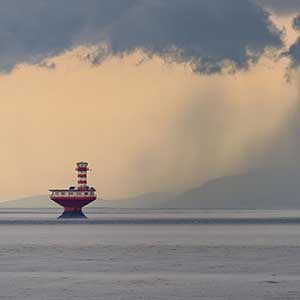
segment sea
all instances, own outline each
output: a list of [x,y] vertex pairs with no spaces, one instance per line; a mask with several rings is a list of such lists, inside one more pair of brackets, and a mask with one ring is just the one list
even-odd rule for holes
[[62,210],[55,209],[0,209],[0,299],[61,300],[67,299],[104,300],[166,299],[184,300],[233,299],[239,300],[256,299],[300,299],[300,210],[181,210],[173,209],[165,210],[90,208],[84,210],[89,219],[81,220],[57,220]]

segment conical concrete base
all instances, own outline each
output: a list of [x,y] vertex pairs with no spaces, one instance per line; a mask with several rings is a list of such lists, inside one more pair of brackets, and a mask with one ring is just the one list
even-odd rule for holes
[[86,215],[80,210],[77,210],[73,211],[64,211],[63,214],[58,217],[58,219],[87,219]]

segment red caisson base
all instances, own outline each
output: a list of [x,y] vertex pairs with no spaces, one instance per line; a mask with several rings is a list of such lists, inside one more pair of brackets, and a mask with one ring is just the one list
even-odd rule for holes
[[87,218],[84,213],[83,213],[81,208],[73,207],[66,207],[65,206],[64,211],[58,218],[59,219],[75,219],[73,218],[80,219],[85,219]]
[[69,198],[58,196],[51,196],[51,199],[58,204],[63,207],[64,207],[64,213],[57,218],[61,219],[65,219],[82,218],[87,218],[83,212],[82,213],[82,208],[88,204],[96,200],[96,196],[88,196],[84,198],[77,198],[67,197]]

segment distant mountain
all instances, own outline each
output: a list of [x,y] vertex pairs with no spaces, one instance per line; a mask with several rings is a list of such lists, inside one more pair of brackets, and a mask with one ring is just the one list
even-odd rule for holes
[[[97,200],[89,205],[89,207],[133,208],[178,208],[221,209],[291,209],[295,208],[300,209],[300,171],[282,170],[271,170],[267,171],[260,171],[228,177],[223,177],[209,181],[203,185],[189,190],[181,194],[176,195],[169,193],[150,193],[128,198],[113,200]],[[58,207],[55,203],[49,200],[49,196],[44,195],[40,196],[31,197],[0,203],[0,207],[4,208],[43,208]]]
[[49,200],[49,196],[47,195],[40,195],[38,196],[26,197],[24,198],[13,200],[2,202],[0,203],[0,207],[3,208],[54,208],[59,206],[55,203]]
[[[106,200],[98,199],[87,206],[89,207],[99,207],[132,208],[158,208],[162,207],[167,203],[175,196],[167,193],[148,193],[128,198],[111,200]],[[49,199],[49,195],[42,195],[40,196],[36,196],[23,198],[15,200],[8,201],[0,203],[0,208],[54,208],[59,206]]]
[[105,201],[106,203],[110,202],[110,206],[128,208],[162,208],[173,199],[174,199],[175,195],[176,194],[166,193],[152,192],[154,193],[148,193],[128,198],[120,199],[117,200]]
[[300,172],[288,170],[274,170],[270,171],[259,171],[251,173],[228,177],[224,177],[212,180],[201,186],[187,191],[179,195],[173,200],[168,202],[167,207],[180,208],[222,209],[287,209],[300,208]]

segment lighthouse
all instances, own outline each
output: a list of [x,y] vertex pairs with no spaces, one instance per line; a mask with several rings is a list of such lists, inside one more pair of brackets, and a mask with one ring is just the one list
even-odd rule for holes
[[82,207],[83,207],[97,199],[96,192],[95,188],[87,186],[87,172],[90,170],[87,162],[78,162],[75,170],[77,171],[77,186],[72,186],[67,189],[50,189],[51,194],[50,196],[51,200],[64,207],[64,213],[58,218],[87,218],[82,211]]

